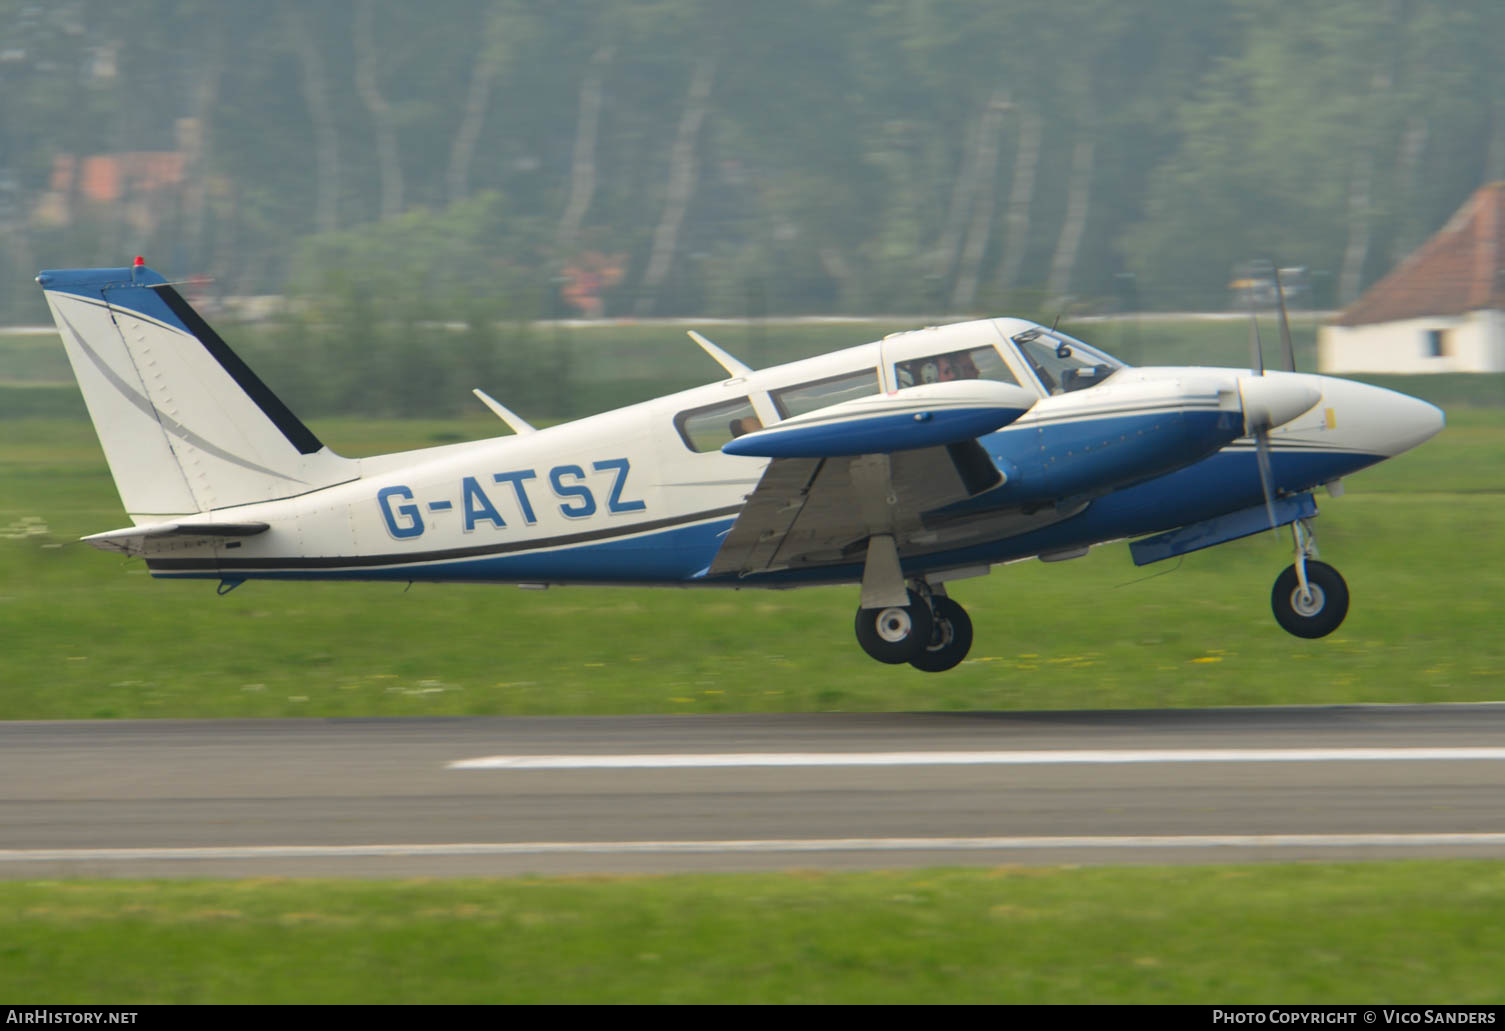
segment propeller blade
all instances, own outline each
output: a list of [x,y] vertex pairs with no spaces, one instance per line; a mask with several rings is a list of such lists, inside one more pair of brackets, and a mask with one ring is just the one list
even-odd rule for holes
[[1264,501],[1271,530],[1279,540],[1279,537],[1273,505],[1273,475],[1271,467],[1269,451],[1269,432],[1263,429],[1256,432],[1255,438],[1257,461]]
[[1285,370],[1291,372],[1295,372],[1295,364],[1293,344],[1289,324],[1289,319],[1280,276],[1280,271],[1277,266],[1274,270],[1274,282],[1278,304]]
[[1250,319],[1251,317],[1250,362],[1252,371],[1257,375],[1264,376],[1264,366],[1256,313],[1251,302]]

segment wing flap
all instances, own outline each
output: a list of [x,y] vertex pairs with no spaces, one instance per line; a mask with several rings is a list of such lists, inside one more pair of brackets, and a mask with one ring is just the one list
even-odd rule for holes
[[705,575],[747,575],[776,569],[858,561],[868,538],[876,532],[893,533],[903,552],[906,543],[925,534],[924,514],[965,499],[997,484],[999,478],[995,469],[989,478],[966,445],[949,445],[882,455],[823,458],[781,458],[771,461]]

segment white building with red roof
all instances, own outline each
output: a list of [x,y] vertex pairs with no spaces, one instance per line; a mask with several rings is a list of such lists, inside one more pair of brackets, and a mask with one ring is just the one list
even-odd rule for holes
[[1438,232],[1329,324],[1320,327],[1318,335],[1318,368],[1325,373],[1355,373],[1505,372],[1505,180],[1480,187]]

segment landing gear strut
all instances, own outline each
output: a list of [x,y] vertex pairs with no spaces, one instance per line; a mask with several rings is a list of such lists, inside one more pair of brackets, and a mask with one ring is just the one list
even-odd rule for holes
[[871,657],[887,664],[908,663],[925,672],[941,672],[957,666],[969,651],[973,635],[971,620],[962,606],[945,596],[943,587],[915,579],[907,591],[909,605],[874,608],[858,608],[855,625],[858,642]]
[[1278,576],[1272,590],[1271,603],[1276,620],[1283,629],[1296,636],[1313,639],[1328,635],[1340,626],[1348,611],[1349,595],[1346,583],[1336,569],[1318,560],[1314,534],[1307,520],[1299,520],[1291,525],[1295,541],[1295,562]]

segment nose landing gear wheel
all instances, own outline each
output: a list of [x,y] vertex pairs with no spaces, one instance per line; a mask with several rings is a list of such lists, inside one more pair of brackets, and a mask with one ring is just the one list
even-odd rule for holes
[[858,608],[854,626],[858,641],[867,654],[878,661],[890,664],[901,664],[912,661],[931,640],[933,622],[929,606],[913,591],[908,591],[909,605],[877,608]]
[[1290,566],[1280,574],[1273,587],[1271,601],[1275,618],[1282,628],[1293,635],[1310,639],[1323,637],[1337,629],[1346,616],[1349,600],[1347,585],[1337,570],[1323,562],[1306,559],[1307,591],[1303,592],[1295,566]]
[[968,652],[973,638],[973,630],[970,618],[963,607],[948,597],[932,597],[933,626],[928,644],[910,662],[915,668],[928,672],[940,672],[951,669],[962,661]]

